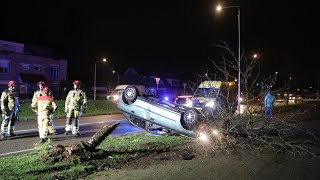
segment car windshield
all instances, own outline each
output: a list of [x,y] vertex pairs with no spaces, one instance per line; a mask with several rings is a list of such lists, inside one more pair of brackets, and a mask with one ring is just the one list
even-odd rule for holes
[[182,104],[186,103],[187,99],[188,98],[177,98],[176,103],[181,104]]
[[214,88],[198,88],[196,92],[195,91],[195,96],[198,97],[206,97],[215,98],[217,97],[218,89]]

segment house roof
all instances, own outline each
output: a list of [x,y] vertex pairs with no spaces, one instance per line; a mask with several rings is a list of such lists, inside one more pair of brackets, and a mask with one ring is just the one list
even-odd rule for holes
[[46,77],[40,74],[33,74],[19,73],[19,82],[22,83],[38,83],[40,81],[48,82]]
[[124,74],[125,76],[138,75],[138,74],[134,68],[130,67],[124,72]]

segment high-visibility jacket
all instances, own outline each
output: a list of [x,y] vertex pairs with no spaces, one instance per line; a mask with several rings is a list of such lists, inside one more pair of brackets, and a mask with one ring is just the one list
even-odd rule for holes
[[18,98],[18,96],[17,92],[11,89],[11,88],[7,88],[9,89],[3,91],[1,95],[1,110],[5,111],[9,111],[13,112],[14,111],[18,111],[20,110],[20,106]]
[[66,99],[65,104],[65,110],[74,110],[81,111],[86,109],[87,107],[87,100],[86,93],[84,91],[77,89],[69,91],[69,92]]
[[[39,89],[40,90],[35,91],[33,95],[32,102],[36,100],[37,97],[42,96],[46,93],[44,91]],[[48,93],[48,96],[54,98],[53,95],[53,94],[50,90]]]
[[53,98],[46,95],[42,96],[40,96],[36,98],[36,100],[32,102],[31,106],[36,113],[37,111],[38,116],[47,116],[53,113],[58,108],[56,103],[55,102]]

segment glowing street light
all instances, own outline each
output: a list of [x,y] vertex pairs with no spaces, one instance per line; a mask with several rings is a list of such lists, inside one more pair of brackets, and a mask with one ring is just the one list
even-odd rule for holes
[[[95,61],[94,66],[94,102],[96,99],[96,64],[99,62],[101,62],[101,61]],[[108,59],[104,58],[103,57],[102,62],[104,62],[108,61],[106,60]]]
[[253,56],[254,59],[258,58],[258,56],[259,55],[255,54]]
[[114,70],[112,72],[113,74],[117,73],[117,80],[119,86],[119,73]]
[[223,10],[221,9],[232,8],[237,8],[238,12],[238,111],[240,115],[240,102],[241,92],[240,87],[241,83],[240,79],[241,74],[240,61],[241,55],[240,48],[241,44],[240,37],[240,7],[238,6],[231,6],[223,7],[220,5],[218,5],[216,9],[219,12]]

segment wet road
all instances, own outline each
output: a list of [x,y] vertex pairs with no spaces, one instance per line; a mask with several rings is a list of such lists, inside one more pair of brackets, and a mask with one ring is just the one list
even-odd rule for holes
[[[80,121],[80,132],[82,135],[77,137],[70,135],[64,135],[65,119],[54,119],[54,124],[57,131],[59,135],[51,135],[47,136],[52,140],[52,144],[65,144],[82,141],[89,140],[91,136],[105,125],[111,125],[117,122],[121,122],[117,129],[110,135],[115,136],[123,136],[131,134],[143,133],[145,131],[132,125],[124,118],[122,114],[116,114],[114,115],[104,115],[98,116],[82,117]],[[31,121],[24,122],[18,121],[16,124],[16,128],[15,133],[18,135],[4,140],[0,140],[0,157],[20,154],[33,151],[36,144],[40,141],[37,129],[36,130],[37,125],[35,120],[29,120]]]

